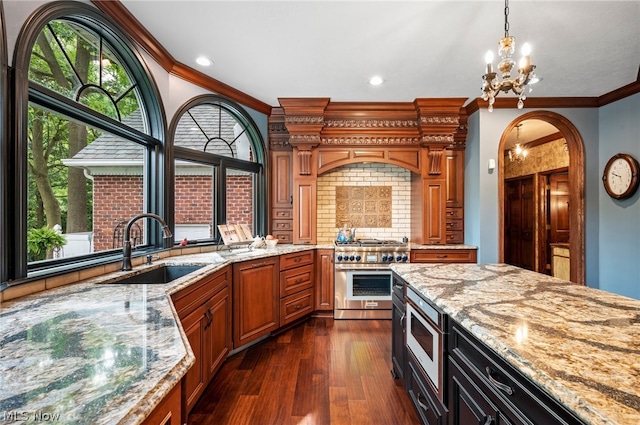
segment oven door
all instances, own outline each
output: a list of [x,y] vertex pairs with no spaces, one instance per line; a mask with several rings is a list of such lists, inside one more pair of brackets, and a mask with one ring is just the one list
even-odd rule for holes
[[379,309],[391,311],[392,305],[391,297],[392,289],[392,273],[389,269],[359,268],[343,269],[336,267],[335,278],[335,308],[338,310],[362,310]]
[[417,360],[429,379],[439,397],[441,396],[442,376],[442,334],[436,326],[427,318],[418,312],[411,303],[407,303],[406,308],[406,333],[407,345]]
[[391,301],[392,285],[392,272],[388,270],[352,270],[347,272],[347,300],[361,301],[366,300],[378,300]]

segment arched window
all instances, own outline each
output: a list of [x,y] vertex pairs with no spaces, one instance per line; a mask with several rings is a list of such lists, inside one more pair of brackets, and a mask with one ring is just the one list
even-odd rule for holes
[[170,132],[173,137],[173,151],[175,156],[174,205],[175,241],[221,241],[217,225],[236,224],[247,224],[254,235],[264,234],[266,211],[265,179],[264,175],[265,151],[261,136],[250,116],[237,104],[220,96],[206,95],[194,99],[182,107],[174,119]]
[[[17,246],[15,278],[23,278],[39,271],[82,261],[93,262],[99,257],[114,257],[122,246],[123,228],[132,217],[143,212],[167,214],[164,204],[163,115],[156,89],[146,69],[126,36],[113,27],[101,13],[88,4],[61,2],[46,5],[39,9],[18,38],[14,63],[16,68],[17,151],[20,155],[16,168],[16,199],[23,213],[15,217],[16,229],[14,239]],[[161,232],[154,223],[141,221],[133,229],[134,244],[151,249],[161,245]]]
[[[5,22],[4,9],[2,2],[0,2],[0,160],[1,164],[0,168],[0,208],[4,215],[10,210],[9,206],[10,204],[7,194],[8,194],[10,170],[8,166],[10,146],[8,145],[9,139],[7,136],[7,113],[8,109],[7,100],[7,91],[8,86],[7,75],[8,64],[7,51]],[[10,249],[10,245],[5,243],[7,239],[9,226],[7,220],[0,220],[0,282],[4,282],[8,280],[10,267],[8,260]]]

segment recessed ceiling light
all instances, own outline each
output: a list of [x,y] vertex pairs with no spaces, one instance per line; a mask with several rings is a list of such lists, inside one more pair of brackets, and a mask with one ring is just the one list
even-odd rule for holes
[[212,63],[212,61],[207,58],[203,56],[199,56],[201,57],[196,58],[196,63],[197,63],[202,66],[210,66]]
[[378,76],[374,76],[369,80],[369,84],[374,85],[374,86],[381,85],[384,81],[382,77]]

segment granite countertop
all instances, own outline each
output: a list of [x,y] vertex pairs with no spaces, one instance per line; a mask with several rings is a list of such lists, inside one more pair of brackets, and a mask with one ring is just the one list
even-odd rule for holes
[[[31,423],[43,421],[82,424],[136,424],[142,422],[185,374],[195,360],[170,299],[169,295],[234,262],[312,249],[316,246],[280,245],[274,249],[238,249],[166,258],[149,266],[136,266],[132,272],[115,272],[74,284],[0,303],[0,423]],[[204,265],[199,270],[167,284],[109,284],[123,275],[139,273],[164,263]]]
[[470,264],[394,264],[390,267],[426,298],[431,300],[444,311],[527,377],[589,424],[640,424],[640,301],[503,264],[486,265]]

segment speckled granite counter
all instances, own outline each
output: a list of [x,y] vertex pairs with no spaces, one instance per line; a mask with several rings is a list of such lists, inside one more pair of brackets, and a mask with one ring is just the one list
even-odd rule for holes
[[433,302],[522,373],[575,413],[587,423],[636,425],[640,423],[640,301],[582,286],[508,265],[443,264],[393,264],[392,268],[412,286]]
[[195,360],[168,295],[233,262],[311,249],[315,246],[280,245],[275,249],[243,250],[239,249],[169,258],[150,266],[134,267],[134,274],[163,263],[180,264],[202,264],[203,268],[168,284],[103,284],[133,272],[115,272],[79,283],[35,294],[0,304],[0,423],[25,424],[43,421],[80,424],[136,424],[141,422],[182,378]]

